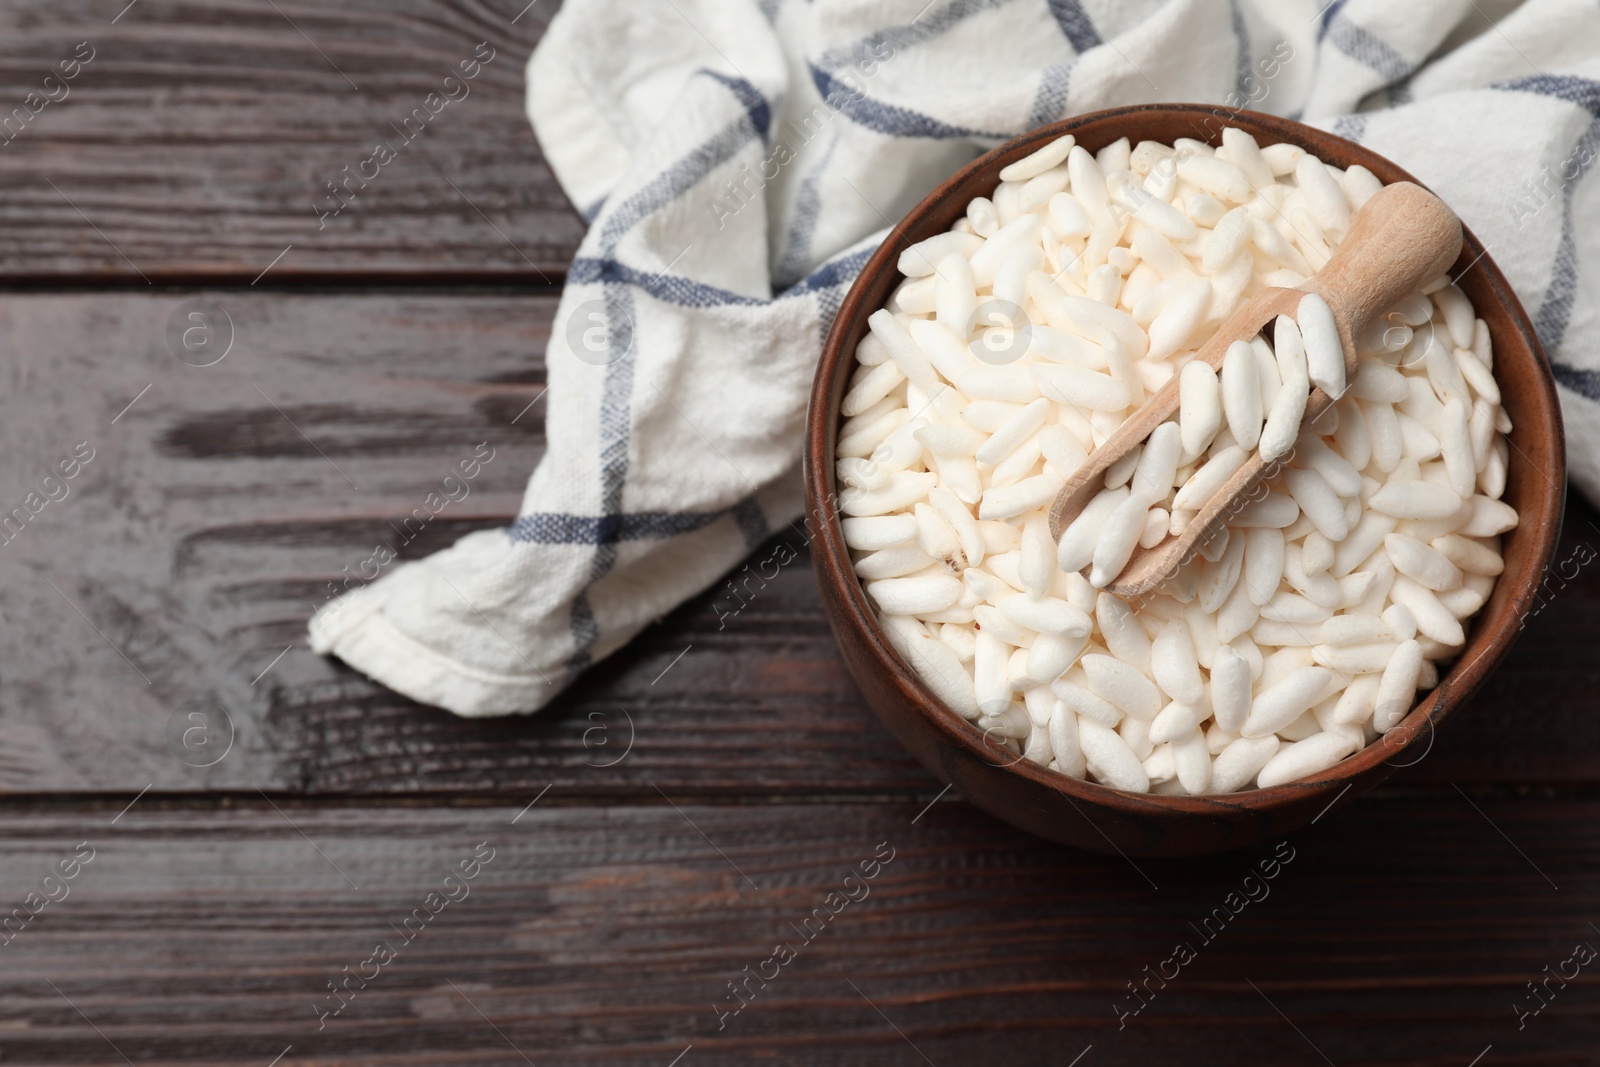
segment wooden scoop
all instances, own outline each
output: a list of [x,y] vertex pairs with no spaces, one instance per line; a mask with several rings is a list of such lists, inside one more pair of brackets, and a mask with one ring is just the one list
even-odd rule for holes
[[[1195,356],[1220,371],[1228,347],[1235,341],[1252,339],[1280,315],[1294,316],[1301,298],[1310,292],[1320,295],[1332,310],[1343,347],[1347,380],[1356,372],[1356,343],[1372,318],[1449,269],[1463,245],[1460,220],[1440,199],[1414,183],[1398,182],[1382,188],[1357,212],[1348,234],[1322,269],[1296,289],[1268,288],[1227,320]],[[1181,534],[1171,535],[1151,549],[1138,548],[1107,590],[1119,596],[1139,596],[1166,580],[1244,505],[1240,498],[1266,477],[1274,476],[1289,457],[1265,464],[1258,450],[1198,512]],[[1173,416],[1179,407],[1179,374],[1174,377],[1114,432],[1069,479],[1050,508],[1050,532],[1057,542],[1076,516],[1103,489],[1106,471],[1149,437],[1154,428]],[[1318,388],[1309,394],[1302,426],[1320,416],[1335,400]]]

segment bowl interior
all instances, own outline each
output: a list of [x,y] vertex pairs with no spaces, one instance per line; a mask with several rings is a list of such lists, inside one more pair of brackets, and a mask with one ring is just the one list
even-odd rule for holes
[[[805,478],[816,568],[829,593],[834,625],[857,677],[882,715],[880,685],[914,706],[943,744],[1047,790],[1140,817],[1162,812],[1216,817],[1220,805],[1236,812],[1262,811],[1284,803],[1343,792],[1358,776],[1368,788],[1398,767],[1418,762],[1431,750],[1434,726],[1478,687],[1515,638],[1557,542],[1564,499],[1565,463],[1560,412],[1549,367],[1526,315],[1505,279],[1470,230],[1452,275],[1490,328],[1495,372],[1513,426],[1505,500],[1518,510],[1522,521],[1504,540],[1505,569],[1485,607],[1471,620],[1466,648],[1435,687],[1383,738],[1326,771],[1284,786],[1203,797],[1130,794],[1042,769],[987,746],[982,732],[942,704],[899,656],[882,632],[852,567],[837,514],[834,446],[842,398],[869,315],[883,305],[900,279],[895,263],[901,249],[951,227],[973,197],[992,193],[1001,168],[1068,132],[1092,152],[1126,135],[1133,143],[1191,138],[1219,145],[1224,126],[1249,131],[1262,145],[1290,142],[1337,166],[1363,165],[1385,183],[1416,179],[1393,163],[1354,143],[1286,119],[1245,111],[1227,111],[1196,105],[1148,105],[1097,112],[1033,131],[975,160],[940,186],[895,226],[863,271],[841,307],[823,352],[809,411]],[[952,761],[946,754],[933,761],[927,743],[911,747],[930,769],[948,779]],[[865,672],[882,672],[868,685]]]

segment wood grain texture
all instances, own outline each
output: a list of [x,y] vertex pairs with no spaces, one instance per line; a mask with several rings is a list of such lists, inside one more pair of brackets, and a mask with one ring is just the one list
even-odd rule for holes
[[[538,295],[308,294],[217,293],[40,295],[0,299],[0,345],[10,355],[0,406],[0,517],[22,503],[47,471],[83,441],[97,450],[62,501],[49,503],[1,548],[0,789],[15,793],[282,789],[305,794],[536,791],[548,784],[600,794],[656,796],[653,784],[705,794],[926,791],[932,783],[864,708],[829,633],[807,557],[802,553],[737,613],[727,591],[714,588],[673,613],[535,717],[470,722],[408,701],[304,647],[305,620],[346,568],[354,573],[381,543],[412,559],[511,518],[543,445],[542,353],[554,302]],[[1600,553],[1596,515],[1575,500],[1546,600],[1507,663],[1400,782],[1570,784],[1600,782],[1600,733],[1593,724],[1591,646],[1600,625],[1600,571],[1580,562]],[[214,367],[189,366],[167,348],[167,321],[207,302],[222,305],[233,321],[234,348]],[[497,449],[466,495],[419,528],[403,522],[479,442]],[[179,743],[195,712],[223,735],[219,706],[234,725],[233,750],[212,767]]]
[[[734,615],[709,593],[645,635],[539,717],[471,722],[414,704],[304,647],[308,615],[382,546],[414,559],[514,517],[526,479],[543,450],[543,350],[554,302],[545,296],[212,294],[36,296],[0,301],[0,345],[15,356],[0,407],[0,437],[9,457],[0,477],[1,517],[81,441],[97,450],[62,501],[50,503],[0,547],[7,670],[0,677],[0,787],[11,792],[278,788],[318,793],[539,789],[550,782],[655,795],[651,781],[713,792],[923,790],[930,781],[863,710],[832,646],[804,557],[789,564]],[[164,331],[173,313],[211,303],[232,319],[234,348],[215,366],[191,367],[169,352]],[[465,496],[429,519],[426,498],[483,443],[496,450]],[[179,747],[192,713],[224,743],[223,712],[234,727],[233,750],[205,769],[206,752]]]
[[[1600,1018],[1587,970],[1521,1031],[1512,1007],[1600,921],[1592,648],[1600,623],[1596,514],[1575,505],[1547,598],[1506,667],[1393,786],[1293,837],[1295,859],[1208,945],[1189,931],[1246,884],[1256,853],[1132,865],[1026,839],[939,791],[870,716],[842,669],[804,553],[733,617],[713,589],[671,614],[536,717],[471,722],[416,705],[303,648],[304,621],[335,579],[387,543],[411,559],[511,518],[543,445],[543,365],[554,291],[430,282],[535,281],[565,264],[580,227],[539,161],[522,116],[520,64],[555,5],[514,0],[353,0],[343,3],[16,0],[0,16],[0,120],[81,39],[98,49],[65,101],[47,106],[0,154],[0,285],[56,291],[0,301],[0,524],[81,441],[96,450],[66,495],[0,535],[0,859],[0,1062],[7,1064],[678,1064],[1221,1064],[1460,1065],[1470,1063],[1593,1063]],[[459,106],[319,234],[308,201],[321,185],[479,39],[501,53]],[[728,983],[767,959],[885,841],[896,858],[725,1027]],[[466,496],[408,534],[397,527],[479,441],[497,450]],[[180,362],[167,333],[221,304],[235,344],[214,367]],[[481,841],[497,850],[464,899],[446,906],[406,945],[401,927]],[[1186,938],[1201,955],[1119,1031],[1115,1001]],[[401,952],[320,1031],[316,1005],[384,939]],[[182,739],[198,713],[213,747],[224,742],[219,707],[235,728],[219,763]],[[84,841],[96,851],[62,892],[58,866]],[[232,290],[143,289],[155,282],[214,280]],[[281,287],[339,281],[314,297]],[[247,284],[291,242],[260,288]]]
[[[10,1063],[240,1063],[262,1067],[287,1048],[284,1064],[667,1064],[692,1044],[682,1064],[1052,1064],[1127,1064],[1405,1065],[1466,1064],[1492,1043],[1491,1063],[1582,1064],[1600,1032],[1600,994],[1587,971],[1520,1031],[1514,1009],[1546,965],[1555,970],[1578,942],[1600,943],[1600,808],[1592,801],[1370,799],[1296,836],[1285,846],[1182,862],[1093,857],[1026,838],[962,804],[857,804],[571,808],[555,790],[519,817],[520,804],[461,809],[351,808],[256,802],[238,810],[167,808],[142,801],[112,824],[118,805],[0,817],[0,897],[9,910],[85,840],[95,856],[0,952],[0,1042]],[[407,943],[401,925],[483,841],[494,857]],[[1181,941],[1198,954],[1119,1027],[1131,983],[1160,968]],[[781,941],[797,951],[736,1016],[727,984],[761,968]],[[319,1032],[317,1008],[346,967],[373,976]],[[362,967],[380,941],[398,951],[390,964]],[[844,880],[873,857],[892,857],[868,879]]]
[[[540,154],[524,111],[524,64],[558,2],[549,0],[367,0],[333,5],[246,0],[209,4],[180,0],[105,0],[67,5],[41,0],[17,0],[0,7],[0,123],[0,180],[7,192],[0,210],[0,284],[193,282],[199,278],[248,284],[291,245],[266,278],[276,284],[347,278],[488,278],[543,283],[563,272],[583,229]],[[482,42],[495,51],[460,99],[446,104],[407,140],[405,122]],[[361,167],[380,140],[395,147],[392,162],[364,167],[371,181],[349,187],[355,198],[336,216],[318,219],[335,202],[328,186]],[[68,83],[44,80],[79,53],[92,56]]]

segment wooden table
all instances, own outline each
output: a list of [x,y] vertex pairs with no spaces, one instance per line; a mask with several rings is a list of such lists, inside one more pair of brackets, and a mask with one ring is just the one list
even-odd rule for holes
[[[468,722],[400,698],[304,646],[307,615],[381,543],[412,559],[510,518],[543,444],[542,353],[563,270],[583,228],[543,164],[523,114],[523,61],[552,13],[552,0],[134,1],[7,0],[0,12],[0,115],[17,106],[0,152],[0,343],[4,373],[0,510],[19,506],[81,441],[94,458],[0,546],[0,917],[0,981],[0,1064],[924,1064],[1600,1064],[1600,992],[1574,947],[1600,944],[1599,578],[1591,566],[1600,519],[1576,498],[1548,600],[1493,683],[1393,784],[1280,845],[1274,878],[1251,877],[1272,850],[1179,862],[1087,855],[1028,839],[941,791],[867,713],[830,642],[805,554],[724,627],[704,596],[672,613],[537,717]],[[482,41],[495,50],[465,99],[451,103],[333,217],[326,183],[357,166]],[[472,488],[404,541],[396,527],[480,441],[497,451]],[[33,107],[54,65],[79,56],[68,96]]]

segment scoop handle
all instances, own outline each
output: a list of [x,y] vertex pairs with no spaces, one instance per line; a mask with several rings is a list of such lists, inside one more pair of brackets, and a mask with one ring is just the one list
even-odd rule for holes
[[1449,269],[1459,255],[1463,240],[1460,220],[1442,200],[1416,184],[1403,181],[1384,186],[1368,200],[1356,214],[1349,231],[1320,271],[1301,288],[1319,293],[1354,337],[1358,337],[1372,318]]

